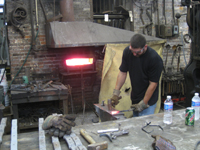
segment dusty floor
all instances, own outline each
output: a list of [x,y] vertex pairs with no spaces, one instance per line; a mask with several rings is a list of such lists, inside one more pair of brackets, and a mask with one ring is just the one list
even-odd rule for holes
[[87,110],[83,116],[83,112],[80,112],[78,113],[75,121],[76,125],[80,125],[87,124],[96,123],[100,120],[99,119],[95,113],[93,111],[89,110],[88,111]]

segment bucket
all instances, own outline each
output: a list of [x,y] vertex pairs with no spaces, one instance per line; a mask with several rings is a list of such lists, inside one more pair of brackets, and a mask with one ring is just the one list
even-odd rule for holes
[[1,84],[0,86],[0,105],[3,101],[4,97],[4,88]]

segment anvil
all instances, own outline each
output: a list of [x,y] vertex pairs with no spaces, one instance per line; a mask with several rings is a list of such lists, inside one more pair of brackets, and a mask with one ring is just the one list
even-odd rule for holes
[[101,122],[110,121],[112,120],[125,119],[124,113],[120,112],[121,111],[115,110],[113,107],[112,109],[108,108],[108,105],[104,104],[105,105],[99,104],[94,104],[95,108],[95,109],[101,120]]

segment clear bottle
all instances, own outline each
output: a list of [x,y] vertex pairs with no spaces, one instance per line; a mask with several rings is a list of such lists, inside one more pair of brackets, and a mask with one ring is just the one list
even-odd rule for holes
[[164,102],[164,113],[163,122],[166,124],[171,124],[172,122],[172,118],[173,106],[173,102],[170,95],[168,95],[166,100]]
[[195,110],[195,120],[198,120],[199,118],[199,111],[200,107],[199,109],[200,105],[200,100],[199,93],[195,93],[192,99],[192,105],[191,105]]

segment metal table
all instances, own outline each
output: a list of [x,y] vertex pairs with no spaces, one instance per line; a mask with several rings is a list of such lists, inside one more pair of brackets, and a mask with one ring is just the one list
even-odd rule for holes
[[[194,126],[185,126],[185,109],[180,110],[173,111],[173,123],[170,125],[165,125],[163,122],[163,113],[151,115],[140,117],[132,118],[121,120],[110,121],[98,123],[93,124],[79,125],[73,128],[73,132],[78,135],[82,143],[86,146],[89,144],[80,136],[80,129],[85,129],[93,138],[97,142],[108,141],[108,149],[111,150],[149,150],[153,149],[151,146],[154,140],[151,136],[151,134],[160,135],[166,138],[171,140],[178,150],[183,150],[194,149],[195,145],[200,139],[200,121],[196,121]],[[38,132],[31,132],[27,133],[22,133],[18,134],[18,149],[23,150],[27,149],[27,148],[36,150],[40,148],[39,147]],[[108,138],[104,136],[100,138],[96,130],[108,129],[113,128],[117,128],[119,123],[121,124],[121,129],[129,129],[129,135],[126,135],[119,137],[111,142],[110,142]],[[152,125],[160,125],[165,131],[160,130],[158,127],[154,127],[146,128],[146,130],[153,132],[149,135],[140,129],[147,123],[145,122],[151,122]],[[1,149],[5,150],[9,150],[10,135],[4,135],[2,144]],[[46,146],[48,150],[53,150],[53,147],[51,143],[51,138],[46,134]],[[67,145],[63,139],[60,139],[60,142],[62,149],[68,149]]]

